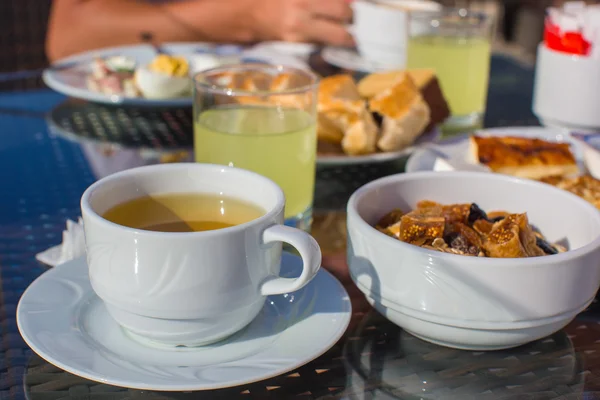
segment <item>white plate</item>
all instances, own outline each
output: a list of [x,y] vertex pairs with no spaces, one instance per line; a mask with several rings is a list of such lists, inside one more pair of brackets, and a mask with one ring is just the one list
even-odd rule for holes
[[429,143],[435,143],[439,140],[440,132],[438,128],[434,128],[430,132],[426,132],[417,139],[413,145],[399,151],[393,152],[382,152],[364,155],[355,156],[345,155],[317,155],[317,165],[322,166],[336,166],[365,163],[380,163],[399,159],[407,156],[414,152],[417,149]]
[[317,50],[317,45],[310,43],[275,41],[270,41],[268,42],[262,42],[253,47],[252,50],[258,50],[271,52],[278,54],[292,56],[304,61],[308,60],[310,54]]
[[401,68],[398,66],[382,64],[369,61],[365,59],[354,49],[342,47],[334,47],[328,46],[323,49],[321,55],[326,62],[330,64],[344,69],[369,73]]
[[[149,64],[156,55],[155,50],[150,45],[142,44],[138,45],[108,48],[86,52],[72,56],[58,62],[43,72],[43,80],[49,87],[59,92],[72,97],[79,98],[94,102],[112,104],[123,104],[141,106],[187,106],[192,104],[192,96],[177,98],[161,100],[154,100],[141,97],[110,96],[89,90],[86,84],[86,78],[91,70],[91,63],[94,58],[121,55],[135,59],[139,65]],[[215,46],[203,43],[168,43],[160,46],[169,54],[186,56],[190,61],[190,68],[193,72],[193,55],[212,53],[223,59],[228,59],[242,53],[242,48],[238,46]],[[72,64],[75,66],[68,68],[64,68]]]
[[[434,165],[437,158],[441,156],[453,161],[465,161],[469,147],[469,140],[470,135],[460,135],[439,142],[428,147],[424,147],[417,150],[411,155],[407,163],[405,172],[429,171],[434,170]],[[570,144],[574,155],[579,165],[581,171],[585,170],[583,159],[583,150],[581,146],[570,134],[567,130],[561,129],[552,129],[541,127],[509,127],[505,128],[497,128],[478,131],[476,135],[489,136],[513,136],[531,138],[538,138],[549,141],[562,142],[566,142]]]
[[[336,343],[346,330],[351,316],[351,305],[347,292],[334,277],[322,269],[308,285],[295,293],[269,297],[263,310],[248,327],[223,342],[200,348],[160,349],[145,346],[129,338],[109,315],[102,301],[96,296],[91,287],[85,258],[80,258],[47,271],[31,284],[20,299],[17,311],[18,328],[24,340],[36,353],[47,361],[73,374],[95,381],[129,388],[164,391],[182,391],[224,388],[262,380],[288,372],[320,356]],[[296,276],[301,272],[301,260],[296,256],[283,253],[281,275]]]

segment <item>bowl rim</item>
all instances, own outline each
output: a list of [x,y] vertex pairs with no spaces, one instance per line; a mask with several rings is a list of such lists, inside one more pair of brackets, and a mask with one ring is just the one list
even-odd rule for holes
[[[555,264],[583,257],[600,248],[600,233],[590,242],[576,249],[557,254],[535,257],[511,258],[468,257],[463,255],[440,252],[422,248],[390,237],[380,232],[364,220],[357,210],[357,205],[362,197],[376,189],[391,183],[410,180],[429,179],[450,176],[457,178],[466,179],[477,177],[484,177],[501,181],[507,181],[519,184],[536,186],[555,191],[556,195],[565,196],[582,208],[587,210],[590,218],[594,220],[600,232],[600,211],[588,202],[576,195],[546,183],[507,175],[484,172],[462,171],[421,171],[409,173],[400,173],[380,178],[363,185],[352,194],[347,205],[347,214],[348,222],[352,219],[356,221],[358,228],[369,234],[377,234],[376,239],[402,250],[417,252],[425,256],[451,261],[463,260],[462,264],[466,267],[475,264],[477,268],[500,266],[504,268],[522,268],[526,266],[534,266],[544,264]],[[475,263],[468,262],[477,260]]]

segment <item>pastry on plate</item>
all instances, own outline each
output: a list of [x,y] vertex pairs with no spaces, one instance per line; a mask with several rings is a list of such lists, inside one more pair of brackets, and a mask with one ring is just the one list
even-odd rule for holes
[[378,135],[378,127],[372,115],[367,109],[365,100],[359,95],[355,82],[350,75],[341,74],[325,78],[320,82],[318,97],[318,125],[317,132],[319,140],[340,145],[344,153],[351,155],[367,154],[375,152]]
[[385,72],[375,73],[368,75],[359,81],[358,86],[358,90],[361,96],[365,98],[371,98],[392,86],[408,72],[430,109],[430,124],[424,129],[427,131],[446,120],[450,114],[450,109],[441,89],[438,79],[433,69],[414,69],[404,71],[400,70]]
[[360,80],[357,85],[357,88],[361,97],[369,99],[380,93],[396,83],[395,82],[402,78],[406,71],[402,70],[393,70],[395,71],[378,72],[367,75]]
[[377,147],[383,151],[399,151],[413,144],[416,139],[421,135],[430,122],[430,109],[410,75],[405,72],[397,77],[392,85],[369,99],[369,110],[376,113],[382,117],[381,135],[377,142]]
[[330,152],[337,152],[334,150],[337,146],[341,152],[341,149],[340,145],[344,137],[344,132],[339,121],[340,117],[336,114],[344,114],[344,112],[334,111],[330,111],[326,113],[324,112],[318,113],[317,120],[317,133],[319,144],[326,143],[335,146],[330,148]]
[[479,163],[488,167],[494,172],[530,179],[540,179],[551,176],[565,176],[578,174],[579,170],[577,163],[568,143],[550,142],[535,138],[514,137],[508,136],[503,137],[497,136],[484,137],[475,135],[470,137],[470,145],[468,156],[470,162]]
[[561,189],[566,190],[576,195],[581,197],[592,204],[600,210],[600,181],[589,175],[584,175],[582,176],[571,177],[557,176],[552,176],[541,179],[542,182],[551,184]]
[[421,69],[417,70],[409,70],[408,72],[419,89],[424,100],[430,108],[430,124],[425,129],[426,132],[432,129],[436,126],[444,122],[450,115],[450,109],[445,97],[444,96],[438,80],[433,69]]
[[319,112],[336,111],[345,111],[355,113],[360,113],[365,107],[365,101],[359,94],[356,84],[351,76],[347,74],[340,74],[327,77],[322,79],[319,86],[318,101],[317,109]]
[[[244,94],[238,93],[237,97],[226,95],[216,95],[214,101],[220,104],[226,104],[237,103],[249,105],[275,105],[279,107],[286,107],[304,109],[311,107],[314,100],[311,93],[284,93],[292,89],[310,84],[302,80],[289,73],[280,73],[276,75],[257,70],[250,70],[241,72],[227,71],[217,73],[211,76],[210,82],[216,85],[236,91],[241,92],[245,92]],[[260,96],[259,92],[269,93],[269,95]]]
[[[288,107],[306,110],[314,106],[314,98],[312,92],[308,92],[294,91],[294,89],[302,87],[311,84],[310,79],[288,73],[280,73],[270,78],[269,84],[267,88],[270,92],[275,93],[267,97],[268,101],[271,105],[275,105],[279,107]],[[275,94],[278,92],[287,92],[282,94]]]

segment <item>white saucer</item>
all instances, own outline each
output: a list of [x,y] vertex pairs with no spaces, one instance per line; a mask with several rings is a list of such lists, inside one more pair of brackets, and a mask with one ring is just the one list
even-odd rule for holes
[[[156,55],[156,51],[152,47],[145,44],[104,48],[80,53],[61,60],[45,70],[42,77],[46,85],[52,89],[68,96],[98,103],[137,106],[166,107],[182,107],[191,106],[193,101],[191,94],[183,97],[166,99],[152,99],[141,97],[128,97],[120,95],[108,95],[90,90],[87,85],[86,79],[91,72],[91,63],[96,57],[105,58],[110,56],[121,55],[135,60],[140,65],[148,64]],[[291,65],[301,68],[306,68],[305,63],[296,58],[277,51],[264,52],[257,48],[244,49],[242,46],[225,44],[219,45],[197,42],[195,43],[162,43],[161,48],[169,54],[178,55],[186,57],[190,64],[190,74],[203,70],[216,63],[221,65],[230,63],[251,62]]]
[[[71,373],[97,382],[138,389],[165,391],[185,391],[224,388],[262,380],[288,372],[320,356],[336,343],[346,330],[351,316],[351,304],[347,293],[341,284],[322,268],[311,283],[295,293],[269,297],[263,310],[247,328],[222,342],[201,348],[161,349],[144,346],[128,337],[109,315],[103,303],[95,294],[90,285],[85,258],[80,258],[47,271],[32,283],[21,297],[17,310],[17,323],[23,339],[36,353],[47,361]],[[281,274],[290,277],[299,275],[302,261],[296,256],[283,253]]]
[[383,64],[372,62],[365,59],[354,49],[342,47],[336,47],[328,46],[323,49],[321,55],[326,62],[330,64],[344,69],[369,73],[394,69],[402,68],[402,66]]

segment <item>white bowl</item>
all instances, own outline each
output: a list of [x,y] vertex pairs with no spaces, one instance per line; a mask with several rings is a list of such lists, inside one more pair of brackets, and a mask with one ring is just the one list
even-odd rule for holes
[[538,47],[536,65],[533,101],[533,112],[545,126],[567,128],[582,131],[594,131],[600,129],[600,113],[597,106],[600,102],[600,60],[594,58],[568,54],[549,49],[542,42]]
[[[352,279],[374,307],[390,320],[416,336],[428,341],[450,347],[474,350],[490,350],[514,347],[546,336],[562,328],[591,303],[600,285],[600,212],[580,197],[546,184],[498,174],[472,172],[420,172],[394,175],[374,181],[357,190],[348,202],[348,262]],[[483,210],[506,210],[512,212],[527,212],[529,219],[551,242],[567,241],[570,251],[556,255],[516,259],[499,259],[470,257],[431,251],[393,239],[373,228],[378,219],[394,208],[413,209],[419,200],[432,200],[444,204],[476,202]]]

